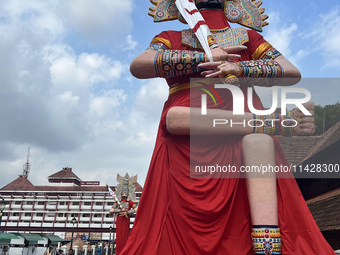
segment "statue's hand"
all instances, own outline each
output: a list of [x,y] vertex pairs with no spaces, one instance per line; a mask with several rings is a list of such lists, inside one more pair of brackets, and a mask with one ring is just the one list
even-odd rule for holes
[[228,75],[235,75],[237,78],[240,74],[240,69],[231,59],[236,59],[242,56],[235,54],[231,53],[243,51],[248,48],[245,46],[232,46],[230,47],[220,47],[212,49],[211,51],[213,55],[214,62],[206,62],[198,66],[207,70],[203,72],[200,75],[211,78],[218,77],[224,78]]
[[[291,135],[296,136],[310,135],[314,134],[316,127],[314,123],[315,123],[314,114],[314,103],[312,102],[308,102],[304,104],[304,107],[313,115],[306,115],[299,110],[298,108],[290,112],[290,116],[294,118],[297,122],[297,126],[290,128],[291,130]],[[281,134],[287,136],[286,129],[282,127],[282,131]],[[284,119],[286,117],[282,116],[283,120]]]
[[236,76],[237,78],[240,74],[240,70],[239,66],[232,62],[226,61],[219,61],[215,62],[206,62],[199,65],[197,65],[201,68],[207,69],[200,74],[208,78],[212,78],[219,77],[224,78],[228,75],[231,74]]
[[244,46],[233,46],[229,47],[218,47],[211,50],[214,62],[217,61],[230,61],[230,60],[239,58],[242,56],[235,54],[231,54],[233,53],[241,51],[246,49],[246,47]]
[[127,214],[127,212],[126,211],[122,211],[118,214],[121,216],[126,216]]

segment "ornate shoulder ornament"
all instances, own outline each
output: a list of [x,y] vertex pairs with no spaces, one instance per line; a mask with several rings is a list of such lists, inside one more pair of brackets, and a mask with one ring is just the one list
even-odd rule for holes
[[[263,15],[265,9],[261,7],[263,1],[247,0],[239,0],[223,1],[219,0],[224,4],[224,12],[226,17],[229,22],[233,23],[237,23],[241,25],[255,30],[262,33],[262,28],[269,24],[264,20],[268,19],[268,15]],[[150,0],[155,7],[149,8],[149,15],[153,17],[154,22],[159,22],[173,20],[177,19],[184,23],[185,23],[184,19],[181,16],[177,8],[174,0]]]

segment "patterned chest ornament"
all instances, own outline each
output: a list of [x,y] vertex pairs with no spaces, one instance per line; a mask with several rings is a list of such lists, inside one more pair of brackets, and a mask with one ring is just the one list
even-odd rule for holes
[[[233,23],[237,23],[243,26],[250,28],[259,32],[262,32],[262,28],[269,24],[264,20],[268,19],[268,15],[263,15],[265,9],[261,7],[262,1],[246,0],[234,0],[230,1],[224,1],[224,12],[226,17],[229,22]],[[150,0],[155,7],[149,8],[150,12],[148,14],[153,17],[154,22],[159,22],[173,20],[177,19],[183,23],[186,23],[177,8],[174,0]]]
[[[218,30],[213,30],[211,31],[212,35],[219,46],[224,47],[244,45],[245,44],[249,41],[248,33],[247,33],[246,29],[242,28],[232,29],[234,28],[224,28],[226,29]],[[191,29],[185,29],[187,30],[182,30],[182,45],[183,45],[195,50],[202,50],[202,47],[199,41]]]

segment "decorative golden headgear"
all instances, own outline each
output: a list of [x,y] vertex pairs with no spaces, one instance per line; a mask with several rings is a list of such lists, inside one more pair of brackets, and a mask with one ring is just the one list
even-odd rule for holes
[[[228,21],[232,23],[237,23],[241,25],[255,30],[261,32],[263,27],[270,24],[264,20],[268,19],[268,15],[262,15],[266,9],[260,6],[264,3],[260,0],[259,1],[251,0],[226,0],[224,13]],[[173,20],[177,19],[184,23],[185,23],[184,19],[181,16],[177,8],[174,0],[150,0],[151,3],[157,7],[149,7],[150,12],[148,14],[153,17],[154,22],[159,22]]]
[[116,195],[119,200],[123,199],[122,198],[122,195],[128,195],[129,199],[132,200],[136,200],[136,197],[135,192],[136,188],[134,184],[137,182],[137,175],[131,176],[131,178],[127,172],[126,175],[124,177],[118,174],[117,175],[117,179]]

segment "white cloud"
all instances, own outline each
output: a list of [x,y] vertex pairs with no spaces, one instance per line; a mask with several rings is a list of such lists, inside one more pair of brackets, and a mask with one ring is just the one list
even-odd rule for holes
[[303,49],[301,50],[300,50],[294,55],[290,57],[290,61],[296,65],[298,66],[298,64],[296,63],[298,63],[302,60],[308,55],[310,54],[310,51],[308,50]]
[[339,49],[340,33],[340,26],[337,24],[340,24],[340,8],[336,7],[330,11],[326,14],[320,14],[318,20],[315,24],[311,30],[301,35],[307,40],[311,40],[315,43],[315,47],[314,51],[322,52],[321,53],[324,58],[324,67],[339,68],[340,64],[340,53]]
[[292,52],[290,47],[293,39],[294,34],[298,27],[296,23],[288,24],[284,23],[280,18],[280,17],[279,13],[269,13],[270,21],[269,19],[270,25],[271,26],[266,27],[265,39],[269,42],[277,49],[287,58],[288,58],[292,57],[291,52]]
[[102,40],[116,44],[115,36],[121,35],[121,49],[134,50],[138,44],[138,40],[130,34],[132,1],[104,0],[99,1],[81,0],[22,1],[12,0],[4,0],[0,9],[0,121],[0,174],[6,173],[4,178],[0,178],[0,188],[16,178],[21,172],[26,159],[27,148],[31,145],[31,171],[29,179],[32,183],[38,185],[47,183],[47,176],[67,166],[73,167],[75,173],[84,180],[96,179],[114,185],[117,173],[139,174],[139,181],[143,183],[151,157],[162,108],[168,94],[168,87],[162,78],[148,81],[137,81],[128,74],[128,58],[124,52],[124,58],[110,50],[96,48]]
[[144,114],[148,118],[155,119],[159,119],[159,110],[163,108],[164,102],[168,96],[169,90],[167,83],[166,84],[165,79],[158,78],[150,80],[147,84],[142,86],[138,92],[137,97],[135,101],[135,110],[140,112]]
[[55,85],[59,87],[68,87],[82,89],[82,87],[87,89],[96,84],[112,82],[120,78],[122,74],[128,70],[128,65],[123,64],[119,61],[115,61],[102,55],[95,53],[90,54],[86,53],[82,53],[81,55],[77,56],[73,53],[61,52],[61,58],[56,58],[51,67],[51,74]]
[[123,90],[109,90],[111,91],[106,91],[103,96],[95,97],[91,100],[90,105],[90,115],[98,119],[102,119],[105,117],[109,117],[113,115],[117,115],[113,112],[117,110],[116,108],[120,105],[126,100],[127,96],[124,92]]
[[138,44],[138,42],[133,40],[132,37],[132,35],[128,35],[126,38],[126,44],[127,46],[123,49],[126,50],[131,50],[135,49]]
[[75,104],[79,101],[79,97],[77,96],[73,96],[71,91],[68,91],[63,94],[59,95],[59,97],[63,103],[66,103]]
[[[71,46],[64,42],[66,31],[70,31],[59,15],[59,9],[69,4],[75,7],[84,3],[84,11],[92,8],[96,5],[103,18],[93,22],[99,26],[101,22],[108,22],[102,31],[110,32],[122,29],[127,29],[131,24],[129,16],[131,1],[102,1],[98,3],[94,1],[82,1],[64,2],[59,7],[59,1],[23,1],[10,0],[1,2],[0,17],[0,103],[0,130],[0,166],[2,170],[9,169],[13,170],[14,176],[21,173],[27,146],[32,145],[32,156],[35,161],[35,180],[46,182],[45,169],[56,171],[69,164],[77,164],[76,160],[81,161],[84,154],[88,154],[88,161],[94,160],[91,156],[93,146],[98,150],[98,159],[106,148],[102,145],[94,146],[96,141],[105,141],[107,134],[112,133],[114,140],[116,135],[112,126],[122,129],[120,115],[114,113],[114,109],[118,107],[124,108],[123,104],[127,96],[123,90],[111,88],[128,70],[128,64],[113,59],[102,54],[82,52],[77,54]],[[116,19],[122,16],[127,20],[126,24],[117,30],[115,25]],[[82,24],[82,14],[78,13],[76,25],[86,27],[86,22]],[[1,186],[13,179],[13,175],[8,175],[9,179],[1,179]],[[100,15],[94,13],[88,15]]]
[[2,22],[0,22],[0,34],[4,33],[8,35],[21,29],[21,28],[25,28],[20,32],[25,33],[26,29],[34,31],[38,34],[43,34],[49,38],[54,40],[58,40],[62,36],[64,32],[64,28],[63,24],[60,19],[56,14],[55,16],[55,10],[57,6],[58,1],[46,1],[32,0],[28,1],[14,0],[3,0],[1,3],[1,7],[0,14],[2,18]]
[[132,12],[132,0],[127,0],[123,1],[117,0],[103,0],[99,1],[95,0],[75,0],[71,1],[67,0],[61,0],[59,8],[59,14],[63,19],[66,24],[71,26],[77,33],[79,33],[91,42],[100,42],[111,39],[123,32],[126,33],[132,28],[132,21],[130,16]]

